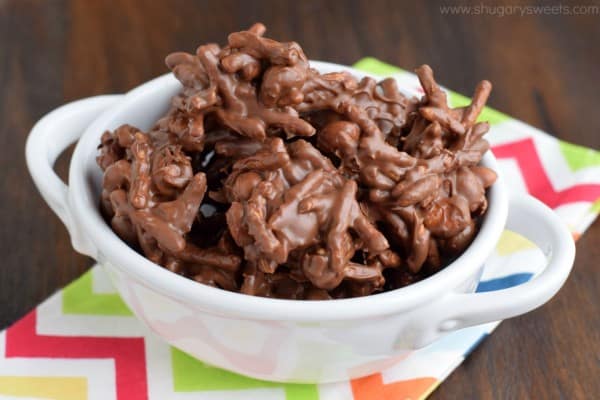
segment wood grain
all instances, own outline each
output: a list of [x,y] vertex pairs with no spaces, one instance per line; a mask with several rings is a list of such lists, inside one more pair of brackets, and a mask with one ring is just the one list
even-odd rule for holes
[[[409,70],[425,62],[433,66],[441,83],[468,95],[478,80],[488,78],[495,86],[490,105],[564,139],[600,149],[600,111],[600,82],[597,78],[600,64],[600,16],[496,16],[442,15],[438,3],[422,2],[400,5],[393,1],[295,1],[170,1],[0,0],[0,192],[0,255],[0,327],[6,327],[52,293],[82,273],[92,262],[73,251],[64,227],[41,200],[26,172],[23,153],[27,132],[41,115],[65,102],[97,94],[124,92],[166,71],[162,58],[172,50],[193,50],[200,42],[224,42],[226,34],[259,21],[266,23],[273,38],[300,41],[310,58],[349,64],[368,54]],[[597,269],[600,256],[600,225],[597,221],[579,242],[575,270],[564,288],[549,304],[527,315],[506,321],[434,393],[431,399],[585,399],[600,393],[600,312],[600,276]],[[58,169],[64,176],[69,156],[60,159]]]

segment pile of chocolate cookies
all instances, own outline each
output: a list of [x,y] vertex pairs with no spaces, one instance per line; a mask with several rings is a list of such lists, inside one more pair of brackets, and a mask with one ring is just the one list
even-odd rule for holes
[[416,70],[424,91],[422,99],[403,96],[393,79],[357,78],[346,72],[322,74],[312,68],[298,43],[282,43],[264,37],[265,27],[258,23],[245,31],[230,34],[225,48],[214,44],[200,46],[195,54],[173,53],[165,61],[184,88],[173,100],[171,110],[147,133],[127,124],[102,136],[98,163],[104,172],[101,209],[117,235],[155,263],[204,284],[251,295],[295,299],[325,299],[361,296],[402,287],[435,273],[468,247],[487,208],[486,189],[497,179],[494,171],[478,165],[489,146],[484,137],[489,124],[476,121],[490,93],[492,85],[485,80],[478,85],[469,107],[451,109],[427,65]]

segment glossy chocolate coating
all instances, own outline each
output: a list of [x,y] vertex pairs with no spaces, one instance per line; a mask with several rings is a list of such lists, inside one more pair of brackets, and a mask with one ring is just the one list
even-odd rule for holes
[[157,264],[205,284],[253,295],[299,299],[324,299],[361,296],[401,287],[434,273],[468,247],[487,208],[486,189],[496,180],[496,173],[478,164],[489,146],[483,137],[490,126],[476,121],[490,93],[492,84],[484,80],[477,86],[471,105],[452,110],[427,65],[416,70],[425,94],[420,100],[402,95],[393,79],[357,78],[346,72],[322,74],[312,68],[298,43],[282,43],[263,37],[265,26],[258,24],[245,31],[230,34],[225,48],[214,44],[200,46],[195,54],[173,53],[165,61],[184,87],[172,100],[172,109],[147,133],[126,125],[103,135],[97,162],[104,171],[102,210],[117,234]]

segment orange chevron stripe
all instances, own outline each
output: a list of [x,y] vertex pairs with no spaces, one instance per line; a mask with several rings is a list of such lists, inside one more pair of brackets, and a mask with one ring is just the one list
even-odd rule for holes
[[0,376],[0,395],[19,397],[30,397],[58,400],[87,400],[87,379],[84,377],[39,377],[17,376]]
[[438,383],[437,379],[430,377],[424,377],[384,384],[381,374],[375,374],[367,377],[352,380],[351,384],[354,400],[411,400],[424,399],[436,387]]

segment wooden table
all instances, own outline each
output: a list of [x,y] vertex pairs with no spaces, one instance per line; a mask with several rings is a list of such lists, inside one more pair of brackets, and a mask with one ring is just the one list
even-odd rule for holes
[[[248,1],[121,1],[0,0],[0,160],[1,164],[0,228],[0,327],[6,327],[52,293],[75,278],[91,265],[91,261],[73,252],[65,228],[42,201],[26,171],[23,154],[26,135],[36,120],[48,111],[70,100],[103,93],[121,93],[166,71],[162,58],[172,50],[193,50],[198,44],[213,41],[224,43],[227,34],[260,20],[267,24],[271,38],[300,41],[310,58],[350,64],[367,54],[408,69],[429,62],[441,82],[461,93],[470,93],[478,80],[488,78],[495,86],[490,105],[564,139],[599,149],[600,145],[600,80],[600,16],[504,16],[442,15],[438,5],[424,4],[401,7],[374,0],[361,2],[273,1],[255,3]],[[588,399],[600,394],[600,275],[597,268],[600,257],[600,223],[596,222],[577,244],[578,254],[574,271],[564,288],[550,303],[530,314],[504,322],[433,394],[432,399],[558,399]],[[58,170],[65,174],[68,156],[58,162]]]

